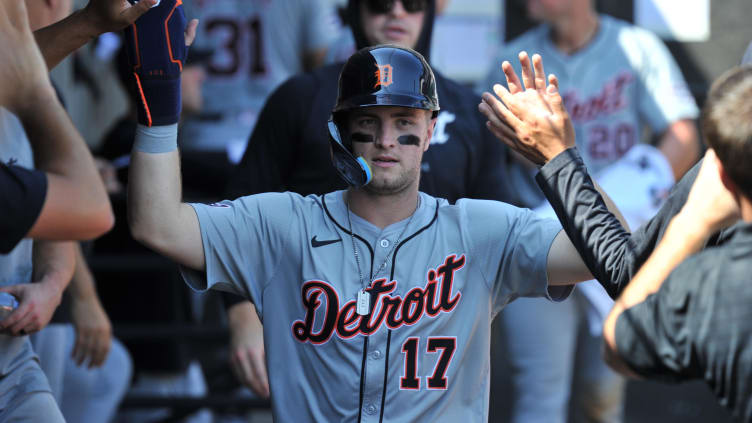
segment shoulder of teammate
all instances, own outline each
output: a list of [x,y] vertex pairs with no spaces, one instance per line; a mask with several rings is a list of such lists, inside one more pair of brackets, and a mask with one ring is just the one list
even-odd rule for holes
[[0,202],[3,212],[3,218],[0,224],[0,253],[5,254],[9,253],[21,239],[27,236],[41,212],[45,201],[47,190],[47,178],[44,172],[22,168],[17,166],[10,166],[0,163]]

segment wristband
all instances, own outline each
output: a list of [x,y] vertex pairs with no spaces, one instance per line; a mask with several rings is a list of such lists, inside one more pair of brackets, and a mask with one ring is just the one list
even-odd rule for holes
[[132,150],[147,153],[165,153],[177,150],[177,124],[162,126],[153,126],[149,127],[144,125],[139,124],[136,130],[136,134]]

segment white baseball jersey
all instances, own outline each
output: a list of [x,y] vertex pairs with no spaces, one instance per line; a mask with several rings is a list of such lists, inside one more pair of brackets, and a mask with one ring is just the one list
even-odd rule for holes
[[534,28],[508,43],[503,47],[486,79],[479,88],[489,92],[494,83],[506,83],[499,64],[508,59],[520,76],[518,53],[523,49],[531,56],[536,53],[542,56],[546,74],[555,74],[559,80],[561,93],[575,129],[577,146],[590,172],[595,174],[624,155],[633,146],[641,141],[644,125],[648,125],[654,134],[660,134],[673,122],[682,119],[695,119],[698,115],[698,109],[678,67],[665,46],[653,33],[606,15],[600,15],[600,26],[596,35],[587,46],[571,55],[565,55],[551,42],[549,25],[544,24]]
[[[545,296],[557,300],[567,297],[572,287],[547,287],[547,255],[555,236],[562,230],[558,222],[500,202],[462,199],[455,205],[422,193],[415,216],[381,229],[351,213],[352,237],[342,190],[321,196],[304,197],[293,193],[265,193],[211,205],[193,204],[200,224],[206,262],[205,274],[183,269],[185,280],[197,290],[219,287],[251,298],[262,318],[275,420],[285,422],[488,421],[490,328],[492,318],[506,304],[519,296]],[[369,284],[371,315],[359,316],[356,311],[357,292]],[[358,264],[365,280],[361,284]],[[353,243],[359,254],[356,262]]]
[[204,100],[202,114],[217,119],[191,120],[181,136],[193,147],[200,149],[222,149],[228,141],[237,140],[247,141],[257,117],[268,95],[280,84],[291,76],[304,70],[303,57],[305,53],[325,48],[338,33],[339,25],[333,8],[327,0],[193,0],[185,6],[188,18],[199,18],[199,24],[196,48],[211,49],[214,53],[206,70],[207,76],[203,86]]

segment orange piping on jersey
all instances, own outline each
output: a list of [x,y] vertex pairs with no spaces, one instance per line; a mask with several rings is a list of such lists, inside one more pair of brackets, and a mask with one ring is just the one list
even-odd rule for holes
[[164,23],[165,27],[165,32],[167,40],[168,50],[171,62],[177,63],[181,72],[182,72],[182,60],[176,60],[173,58],[171,46],[170,36],[168,27],[168,23],[172,15],[178,6],[182,5],[182,0],[177,0],[173,8],[168,15]]
[[138,39],[137,28],[135,24],[132,24],[133,33],[135,48],[135,58],[137,63],[134,67],[134,71],[140,68],[141,67],[140,58],[140,53]]
[[141,85],[139,76],[134,71],[134,75],[137,85],[141,99],[143,105],[145,110],[148,124],[147,126],[150,127],[152,126],[152,119],[151,117],[149,108]]

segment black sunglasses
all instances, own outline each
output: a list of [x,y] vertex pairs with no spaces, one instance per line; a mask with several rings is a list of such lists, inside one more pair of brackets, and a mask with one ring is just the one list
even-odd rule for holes
[[[377,14],[382,14],[390,12],[394,6],[396,0],[367,0],[366,4],[370,12]],[[427,0],[400,0],[406,12],[413,13],[423,11],[426,9]]]

